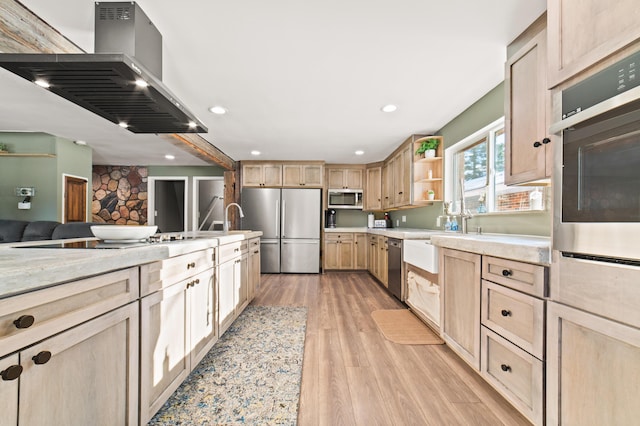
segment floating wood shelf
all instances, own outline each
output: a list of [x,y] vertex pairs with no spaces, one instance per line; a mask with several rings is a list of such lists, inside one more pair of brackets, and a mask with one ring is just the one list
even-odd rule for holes
[[435,182],[439,182],[443,180],[443,178],[433,178],[431,179],[424,179],[416,180],[415,183],[426,183]]
[[57,154],[43,153],[18,153],[0,152],[0,156],[9,157],[38,157],[55,158]]
[[415,161],[417,163],[425,163],[439,161],[443,159],[443,157],[423,157],[425,158],[421,158]]

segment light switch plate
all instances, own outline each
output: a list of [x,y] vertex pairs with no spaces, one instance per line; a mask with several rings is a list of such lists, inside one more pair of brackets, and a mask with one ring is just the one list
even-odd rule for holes
[[406,215],[403,215],[402,217],[402,221],[403,223],[406,222]]

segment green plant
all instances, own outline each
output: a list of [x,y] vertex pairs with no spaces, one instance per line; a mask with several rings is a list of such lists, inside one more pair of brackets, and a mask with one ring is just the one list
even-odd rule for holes
[[4,143],[0,143],[0,151],[7,151],[7,145]]
[[423,154],[425,151],[430,150],[436,150],[440,143],[440,140],[435,138],[430,138],[421,142],[421,143],[420,147],[416,150],[415,154],[418,155]]

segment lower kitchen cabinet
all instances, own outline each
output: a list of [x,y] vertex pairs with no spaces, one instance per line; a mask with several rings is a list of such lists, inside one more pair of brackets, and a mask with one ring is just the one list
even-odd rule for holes
[[[0,382],[0,395],[10,394],[0,405],[5,406],[17,400],[17,404],[2,413],[1,424],[38,425],[42,424],[61,425],[84,425],[91,424],[114,425],[129,425],[137,423],[138,366],[138,306],[134,302],[42,341],[19,352],[21,366],[23,370],[17,380]],[[13,355],[0,363],[17,365],[17,356]],[[20,422],[15,422],[17,412]]]
[[547,322],[547,425],[628,425],[637,424],[640,417],[640,405],[637,400],[640,390],[640,330],[596,315],[553,302],[548,302]]
[[367,235],[368,245],[367,258],[368,256],[368,272],[375,277],[379,276],[378,275],[378,240],[377,236],[373,235]]
[[243,241],[223,245],[218,248],[219,252],[219,263],[217,276],[218,298],[218,323],[219,335],[221,336],[241,313],[250,301],[249,296],[250,279],[249,270],[249,260],[248,245],[247,241]]
[[354,252],[354,248],[353,233],[325,233],[324,246],[323,266],[325,270],[353,270]]
[[260,288],[261,267],[260,240],[258,237],[253,239],[249,240],[249,259],[248,272],[249,276],[248,293],[249,300],[252,300],[259,290]]
[[377,277],[385,287],[388,287],[388,238],[383,236],[378,236],[378,251],[377,260],[378,264],[377,269],[378,275]]
[[212,270],[196,276],[187,282],[192,286],[188,290],[189,304],[189,314],[190,326],[189,333],[190,341],[189,345],[190,359],[190,369],[192,370],[205,356],[216,342],[218,334],[217,329],[217,299],[215,283],[215,277]]
[[361,233],[354,233],[353,260],[353,268],[357,270],[367,270],[367,234]]
[[440,269],[441,289],[443,300],[443,315],[441,329],[444,340],[459,356],[477,370],[480,370],[480,316],[481,276],[481,255],[477,254],[444,248],[440,252]]

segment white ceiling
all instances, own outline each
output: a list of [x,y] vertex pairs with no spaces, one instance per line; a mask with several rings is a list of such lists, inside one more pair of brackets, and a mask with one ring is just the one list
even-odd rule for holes
[[[234,159],[297,160],[323,160],[334,163],[363,163],[381,161],[410,134],[435,132],[503,80],[507,45],[546,9],[546,0],[349,0],[300,1],[288,0],[179,0],[137,0],[139,4],[163,35],[163,82],[210,129],[203,137]],[[205,163],[156,136],[133,134],[0,68],[0,130],[42,131],[74,140],[83,139],[93,148],[95,164],[201,165]],[[93,52],[94,2],[89,0],[20,0],[23,4],[87,52]],[[228,114],[219,117],[206,111],[212,104],[228,107]],[[395,113],[381,113],[380,108],[391,102],[399,107]],[[172,162],[163,158],[168,152],[177,156]],[[262,152],[261,157],[252,157],[250,151],[256,149]],[[361,157],[354,154],[358,148],[366,152]]]

